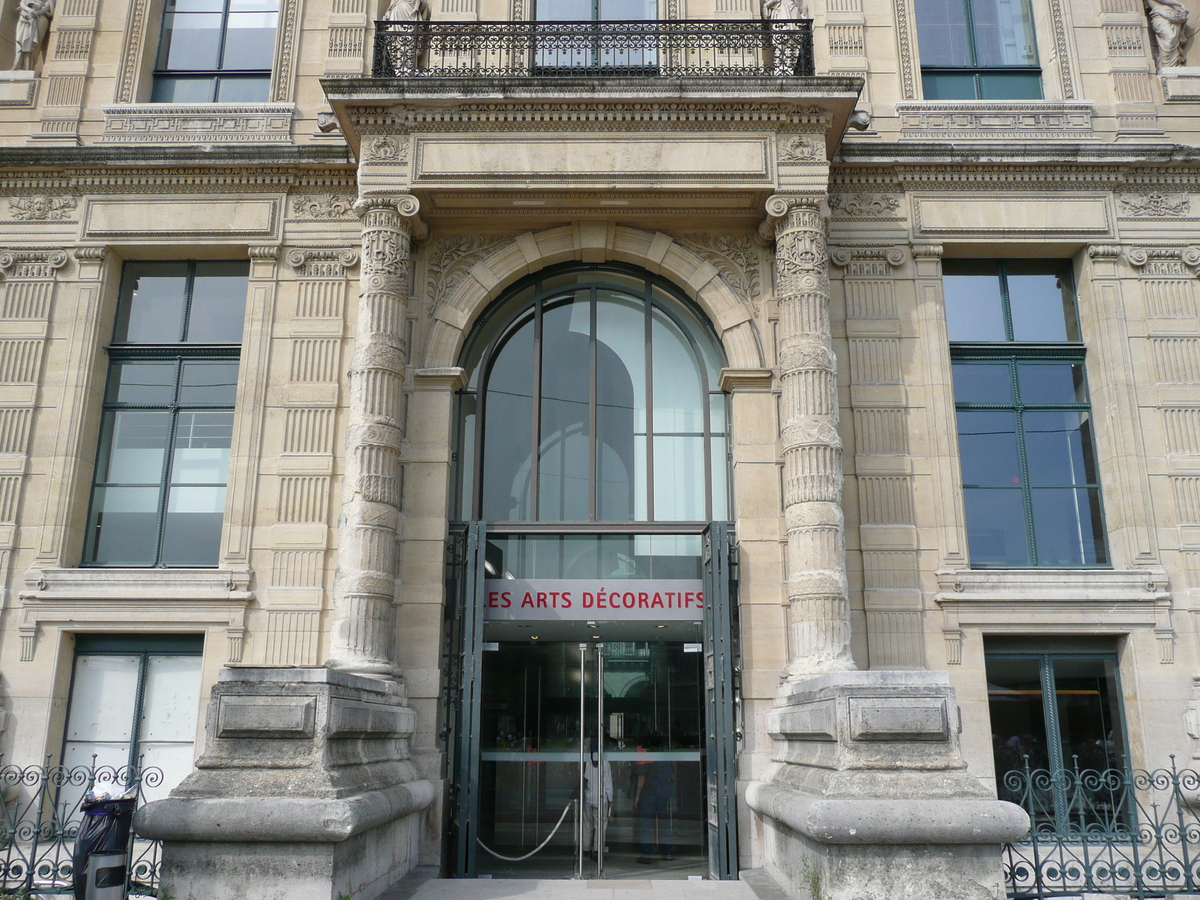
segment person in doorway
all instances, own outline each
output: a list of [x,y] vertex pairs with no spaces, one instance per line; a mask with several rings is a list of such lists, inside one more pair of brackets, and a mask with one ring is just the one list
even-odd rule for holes
[[602,778],[598,760],[598,740],[593,737],[590,741],[590,749],[584,770],[584,801],[582,823],[582,835],[583,845],[592,860],[596,860],[600,837],[598,833],[598,813],[602,804],[607,815],[611,815],[614,795],[611,764],[605,759]]
[[[663,860],[674,859],[674,851],[671,820],[671,804],[675,787],[675,775],[672,763],[662,759],[647,758],[640,761],[635,792],[634,807],[637,818],[640,855],[637,861],[641,864],[651,864],[655,848],[656,825],[657,829],[657,845]],[[644,743],[650,757],[663,749],[664,742],[660,735],[652,734]]]

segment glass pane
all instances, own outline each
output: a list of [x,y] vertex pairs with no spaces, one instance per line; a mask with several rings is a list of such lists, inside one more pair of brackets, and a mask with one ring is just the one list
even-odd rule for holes
[[1021,803],[1021,782],[1006,782],[1005,772],[1023,770],[1027,757],[1030,768],[1045,768],[1049,766],[1044,699],[1038,659],[987,657],[986,662],[988,702],[998,789],[1000,799]]
[[1033,488],[1031,494],[1035,543],[1039,566],[1055,566],[1106,565],[1107,561],[1098,488]]
[[159,487],[128,488],[124,487],[96,487],[93,492],[92,507],[88,530],[88,546],[85,552],[85,561],[101,565],[120,565],[141,566],[154,564],[158,533]]
[[592,0],[539,0],[536,4],[536,18],[540,21],[584,21],[593,19]]
[[975,75],[971,73],[926,72],[922,72],[922,91],[924,100],[970,100],[979,99]]
[[970,559],[973,566],[1029,566],[1031,562],[1027,543],[1024,506],[1020,488],[964,488]]
[[605,521],[622,521],[646,518],[645,489],[637,490],[638,482],[646,479],[645,443],[636,440],[636,435],[645,435],[646,421],[645,302],[601,289],[598,293],[596,358],[597,386],[597,519]]
[[983,404],[1009,404],[1013,403],[1010,367],[1005,363],[956,363],[952,366],[955,397],[956,402],[962,404],[978,403]]
[[214,101],[215,79],[211,77],[180,77],[156,76],[152,88],[151,102],[160,103],[210,103]]
[[233,406],[235,398],[239,363],[232,362],[202,361],[204,362],[183,362],[179,395],[179,404],[188,404],[220,406]]
[[240,70],[271,69],[273,61],[277,12],[232,12],[228,18],[225,46],[221,68],[226,70],[235,69]]
[[1017,366],[1018,388],[1022,403],[1028,404],[1087,403],[1087,394],[1083,363],[1045,363],[1019,362]]
[[101,447],[96,476],[96,483],[159,484],[163,476],[163,464],[170,431],[170,413],[160,412],[123,410],[106,412],[101,431]]
[[995,265],[991,263],[955,263],[948,261],[944,264],[943,285],[946,307],[948,333],[950,342],[1001,342],[1007,340],[999,279]]
[[658,18],[657,7],[657,0],[599,0],[599,20],[625,20],[652,21]]
[[459,519],[468,520],[475,518],[474,507],[474,483],[475,467],[469,462],[475,459],[476,397],[472,394],[460,395],[461,429],[457,454],[460,478]]
[[915,7],[918,25],[918,36],[920,51],[920,61],[923,66],[967,66],[972,65],[965,4],[964,0],[917,0]]
[[187,267],[186,263],[126,263],[124,270],[114,336],[114,343],[174,343],[180,341],[182,335]]
[[148,657],[140,736],[142,741],[185,742],[191,744],[195,738],[198,720],[202,656],[152,655]]
[[713,507],[710,519],[718,521],[729,518],[728,501],[728,477],[727,443],[725,437],[715,437],[712,441],[711,451],[712,485],[712,499]]
[[173,362],[115,362],[111,364],[105,402],[116,403],[138,405],[172,405],[174,401],[177,364]]
[[654,309],[652,319],[653,414],[652,429],[656,435],[672,433],[703,433],[705,405],[707,401],[707,389],[703,372],[691,345],[675,323],[659,310]]
[[193,566],[213,566],[219,562],[219,546],[226,490],[224,484],[210,487],[172,487],[169,492],[167,512],[164,525],[161,561],[164,565]]
[[147,785],[143,790],[144,802],[167,798],[168,794],[194,769],[194,744],[190,739],[187,743],[161,742],[150,742],[143,740],[138,748],[142,768],[159,768],[163,774],[162,782],[153,786]]
[[228,476],[233,418],[232,413],[218,412],[180,412],[178,418],[172,463],[171,480],[173,484],[225,484]]
[[977,75],[980,84],[979,99],[998,100],[1042,99],[1041,73],[1035,70],[1030,72],[981,72]]
[[957,414],[963,485],[1021,486],[1021,479],[1015,413],[1010,411],[983,411],[959,410]]
[[218,13],[177,13],[166,12],[164,16],[158,63],[157,68],[170,71],[211,70],[218,68],[222,16]]
[[[541,413],[538,466],[538,519],[542,521],[584,521],[591,517],[590,471],[591,463],[591,312],[590,291],[582,290],[566,301],[557,301],[543,313],[541,392]],[[614,452],[608,455],[610,477],[620,477]],[[632,471],[624,472],[627,484]]]
[[73,741],[104,742],[128,742],[131,738],[134,719],[140,660],[139,656],[93,655],[78,655],[75,662],[75,672],[71,696],[71,707],[67,730],[67,739]]
[[534,349],[532,315],[516,329],[498,351],[486,383],[483,461],[483,518],[490,521],[516,521],[530,518],[531,451],[533,423],[533,404],[532,397]]
[[254,75],[252,76],[222,76],[217,79],[217,102],[226,103],[250,103],[267,102],[270,98],[270,75]]
[[1036,65],[1037,61],[1031,12],[1026,0],[970,0],[974,27],[976,58],[973,64],[981,67],[1019,65]]
[[[1123,768],[1125,755],[1116,681],[1116,660],[1109,658],[1070,658],[1056,657],[1053,661],[1054,680],[1064,764],[1099,771]],[[1088,805],[1095,810],[1098,798],[1092,797]],[[1111,801],[1106,807],[1112,811]]]
[[228,261],[196,262],[194,284],[188,324],[187,341],[194,343],[241,343],[249,270],[248,263]]
[[1045,264],[1031,263],[1012,263],[1007,266],[1007,283],[1014,340],[1032,342],[1058,342],[1079,340],[1073,293],[1070,281],[1061,270],[1061,264],[1054,262]]
[[1089,412],[1076,410],[1063,411],[1025,411],[1022,416],[1029,480],[1032,485],[1085,485],[1097,483]]
[[707,519],[705,505],[705,480],[707,475],[704,464],[703,437],[654,436],[654,519],[661,521],[703,521]]

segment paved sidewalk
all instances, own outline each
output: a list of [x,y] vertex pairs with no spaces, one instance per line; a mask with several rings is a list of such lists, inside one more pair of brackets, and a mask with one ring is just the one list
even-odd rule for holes
[[434,868],[418,868],[382,895],[379,900],[516,900],[647,900],[781,900],[787,897],[761,870],[744,871],[740,881],[699,881],[644,879],[606,880],[460,879],[441,879]]

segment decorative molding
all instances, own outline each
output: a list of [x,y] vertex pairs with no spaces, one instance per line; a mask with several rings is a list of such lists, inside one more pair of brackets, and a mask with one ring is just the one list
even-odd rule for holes
[[10,212],[14,219],[24,221],[61,221],[70,218],[70,213],[77,209],[78,199],[72,196],[40,196],[14,197],[9,199]]
[[356,106],[352,112],[355,126],[364,135],[397,135],[412,132],[505,132],[626,130],[710,132],[716,130],[758,131],[765,129],[776,131],[825,128],[832,122],[832,114],[823,108],[795,103],[736,103],[669,101],[600,106],[590,99],[571,100],[564,100],[552,104],[532,103],[466,103],[450,106]]
[[892,269],[903,265],[908,259],[908,254],[903,246],[883,247],[843,247],[831,248],[829,254],[830,262],[845,269],[846,276],[871,277],[882,277],[889,278],[893,276]]
[[354,197],[346,195],[327,193],[325,194],[312,194],[294,195],[291,200],[292,212],[295,217],[317,220],[354,219],[353,208]]
[[1136,247],[1125,250],[1125,258],[1129,265],[1138,270],[1141,277],[1190,275],[1200,277],[1200,247],[1196,246],[1189,247],[1159,248]]
[[65,250],[0,250],[0,271],[6,279],[46,279],[53,278],[56,271],[66,265],[69,259]]
[[1144,193],[1123,193],[1118,196],[1118,215],[1128,217],[1183,217],[1188,214],[1190,205],[1190,195],[1186,193],[1169,193],[1152,191]]
[[1073,56],[1068,47],[1067,29],[1062,0],[1050,0],[1050,16],[1054,39],[1062,96],[1064,100],[1074,100],[1076,96],[1071,68],[1071,63]]
[[279,31],[277,53],[274,61],[271,85],[271,100],[275,103],[286,103],[292,95],[292,74],[296,53],[296,40],[299,29],[299,0],[283,0],[277,21]]
[[851,194],[831,193],[828,200],[829,207],[834,214],[863,219],[883,219],[896,218],[889,213],[895,213],[901,206],[900,196],[893,194],[877,194],[857,192]]
[[912,43],[912,19],[909,9],[908,0],[894,0],[894,4],[896,28],[899,44],[899,62],[903,96],[905,100],[915,100],[917,96],[915,86],[915,60]]
[[359,258],[359,250],[347,248],[316,248],[312,249],[294,248],[287,252],[286,261],[301,278],[345,278],[347,269],[356,265]]
[[150,0],[132,0],[124,29],[125,41],[121,58],[120,71],[117,80],[117,89],[114,99],[116,103],[130,103],[134,102],[135,78],[140,68],[144,53],[145,37],[150,23],[149,9],[151,4]]
[[1094,106],[1085,102],[1030,101],[927,101],[919,103],[897,103],[896,111],[901,123],[901,138],[925,140],[939,138],[959,140],[989,140],[1011,138],[1023,140],[1036,138],[1061,139],[1095,138],[1093,124]]
[[[144,151],[140,147],[127,147],[128,160],[84,163],[68,171],[35,172],[13,170],[0,174],[0,189],[13,194],[24,192],[70,192],[76,194],[156,194],[203,192],[225,189],[243,195],[253,193],[278,193],[282,190],[301,192],[338,190],[345,192],[357,190],[353,175],[347,168],[300,168],[280,164],[233,166],[201,166],[154,167],[135,164]],[[104,148],[111,153],[113,148]]]
[[1196,67],[1163,68],[1158,71],[1163,86],[1165,99],[1169,102],[1184,102],[1200,100],[1200,68]]
[[421,253],[425,262],[427,313],[431,317],[438,304],[449,298],[477,261],[507,239],[502,237],[487,235],[454,235],[433,239]]
[[780,135],[778,158],[781,163],[803,163],[826,162],[826,149],[824,137],[820,135]]
[[295,105],[288,103],[267,104],[193,104],[189,105],[137,104],[103,107],[104,131],[101,141],[107,143],[191,144],[268,142],[273,143],[291,143],[291,126]]
[[364,162],[384,163],[382,162],[404,165],[408,163],[408,142],[393,135],[375,136],[365,142],[364,157]]
[[731,289],[749,305],[755,317],[759,316],[758,303],[761,299],[760,259],[757,242],[750,238],[723,234],[702,233],[676,236],[676,241],[713,265]]

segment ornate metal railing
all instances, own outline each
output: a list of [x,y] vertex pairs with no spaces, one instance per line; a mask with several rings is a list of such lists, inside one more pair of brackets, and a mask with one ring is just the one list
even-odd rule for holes
[[[160,769],[149,767],[139,770],[92,765],[72,767],[4,765],[0,756],[0,893],[35,894],[70,894],[73,890],[73,850],[83,816],[80,805],[85,794],[98,781],[110,781],[123,788],[137,784],[139,806],[143,800],[143,790],[161,785],[163,774]],[[157,895],[160,875],[160,843],[135,838],[131,833],[128,860],[128,891],[132,894]]]
[[1151,770],[1078,769],[1077,764],[1060,772],[1026,767],[1009,772],[1001,779],[1000,798],[1021,805],[1029,814],[1033,825],[1025,840],[1004,846],[1004,865],[1009,898],[1050,898],[1095,893],[1147,898],[1200,891],[1200,773],[1177,769],[1172,755],[1170,768]]
[[455,78],[624,76],[659,77],[693,77],[806,76],[814,74],[811,20],[672,20],[668,21],[452,22],[376,22],[374,76],[379,77],[451,77]]

